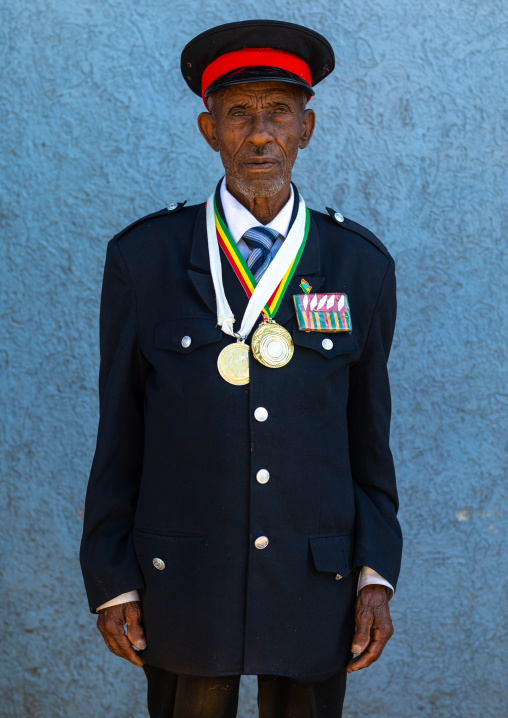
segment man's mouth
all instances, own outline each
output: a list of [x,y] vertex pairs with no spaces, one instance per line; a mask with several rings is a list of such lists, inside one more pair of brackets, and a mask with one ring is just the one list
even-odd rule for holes
[[254,158],[246,160],[242,163],[247,169],[254,170],[269,170],[278,164],[278,161],[272,158]]

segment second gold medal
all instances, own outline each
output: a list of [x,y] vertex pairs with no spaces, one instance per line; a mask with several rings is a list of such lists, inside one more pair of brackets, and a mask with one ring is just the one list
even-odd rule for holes
[[287,330],[275,322],[271,321],[269,322],[263,322],[254,332],[251,345],[254,357],[261,363],[270,368],[280,368],[286,365],[292,358],[294,351],[294,345],[291,336]]

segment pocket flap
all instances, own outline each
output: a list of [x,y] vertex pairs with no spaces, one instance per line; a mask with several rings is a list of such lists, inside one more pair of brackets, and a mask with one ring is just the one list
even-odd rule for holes
[[185,317],[166,321],[158,325],[155,330],[154,344],[156,348],[176,351],[182,353],[189,353],[198,348],[204,345],[220,341],[222,337],[222,331],[216,324],[216,320],[208,317]]
[[328,333],[309,331],[303,331],[296,329],[293,333],[293,340],[295,344],[311,349],[313,349],[327,358],[332,358],[339,355],[350,354],[358,354],[359,350],[358,343],[354,334],[346,332]]
[[165,531],[145,530],[134,527],[133,534],[133,540],[136,556],[139,557],[148,555],[155,556],[164,551],[171,552],[180,547],[202,544],[204,540],[204,535],[200,533],[175,531]]
[[177,573],[181,576],[194,574],[203,561],[203,547],[206,539],[203,534],[191,532],[145,530],[134,527],[133,534],[133,541],[136,557],[147,583],[155,577],[159,580],[170,574],[173,576]]
[[351,535],[344,535],[340,536],[313,536],[309,538],[309,541],[315,566],[318,571],[328,572],[339,574],[344,577],[348,576],[351,571],[353,556],[353,543]]

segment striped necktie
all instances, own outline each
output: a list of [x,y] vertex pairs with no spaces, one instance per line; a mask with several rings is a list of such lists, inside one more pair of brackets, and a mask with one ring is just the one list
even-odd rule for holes
[[247,263],[257,283],[260,280],[272,260],[271,251],[274,243],[279,236],[277,230],[271,229],[264,226],[258,226],[250,229],[245,232],[242,238],[245,242],[251,251],[247,259]]

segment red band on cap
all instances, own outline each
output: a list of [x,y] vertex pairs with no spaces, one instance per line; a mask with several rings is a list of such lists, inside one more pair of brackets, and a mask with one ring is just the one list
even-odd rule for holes
[[202,97],[206,106],[205,95],[206,91],[213,82],[224,74],[243,67],[267,66],[273,67],[290,72],[302,78],[308,85],[312,86],[310,69],[308,65],[299,57],[291,53],[270,48],[246,48],[241,50],[231,52],[220,56],[207,66],[202,75]]

